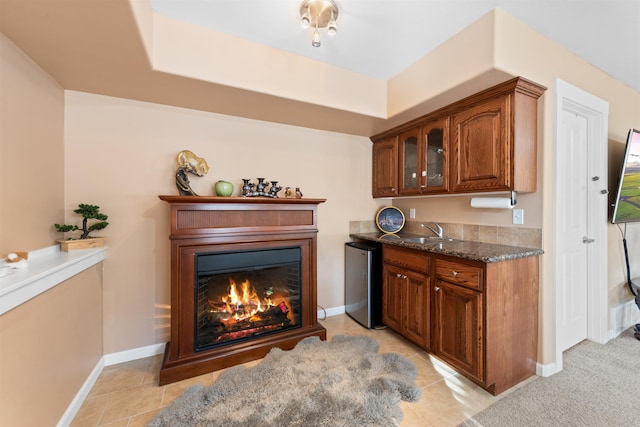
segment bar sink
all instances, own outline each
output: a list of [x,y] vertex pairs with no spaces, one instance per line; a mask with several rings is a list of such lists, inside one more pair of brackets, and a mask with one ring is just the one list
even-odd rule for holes
[[433,236],[427,236],[405,235],[398,235],[398,239],[405,242],[412,243],[426,244],[446,242],[451,242],[455,239]]

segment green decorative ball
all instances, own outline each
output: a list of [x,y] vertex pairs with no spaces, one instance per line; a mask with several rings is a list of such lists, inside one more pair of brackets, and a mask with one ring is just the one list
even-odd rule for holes
[[228,197],[232,195],[233,191],[233,184],[230,182],[222,180],[220,180],[215,183],[214,189],[215,187],[215,192],[217,196],[226,197]]

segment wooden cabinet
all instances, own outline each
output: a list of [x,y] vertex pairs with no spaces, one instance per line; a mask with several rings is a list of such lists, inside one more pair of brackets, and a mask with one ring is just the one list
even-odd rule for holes
[[452,117],[455,152],[452,168],[453,185],[452,190],[456,192],[465,192],[489,190],[511,190],[511,173],[509,173],[510,164],[513,160],[510,154],[512,142],[509,136],[510,121],[508,113],[509,95],[505,95],[498,98],[491,99],[457,114]]
[[[373,197],[385,197],[397,195],[404,196],[438,193],[462,193],[496,191],[536,192],[537,166],[537,100],[547,88],[519,77],[493,87],[419,118],[372,137],[374,144],[373,181],[374,179]],[[376,145],[394,139],[398,152],[396,156],[382,156],[377,152]],[[397,172],[395,191],[380,192],[375,182],[384,183],[392,179],[388,172],[393,170]]]
[[372,164],[373,171],[372,178],[372,189],[373,197],[392,197],[398,195],[398,140],[397,136],[393,136],[384,140],[374,143],[372,153],[373,153]]
[[538,291],[539,262],[538,257],[529,257],[492,263],[485,263],[436,254],[434,262],[435,282],[433,289],[432,348],[433,354],[447,362],[493,394],[498,394],[535,374],[537,357]]
[[404,270],[387,263],[383,263],[383,305],[382,320],[385,325],[395,331],[401,334],[403,333],[404,297],[404,281],[402,277]]
[[482,380],[483,367],[482,312],[482,292],[475,291],[436,279],[434,290],[434,342],[432,349],[435,354],[469,376],[478,381]]
[[383,321],[387,326],[449,364],[461,373],[493,394],[499,394],[536,373],[538,331],[538,292],[539,260],[537,256],[487,263],[383,244]]
[[448,173],[444,173],[448,170],[447,154],[449,134],[449,121],[448,116],[430,121],[422,126],[412,128],[399,135],[399,173],[400,195],[416,195],[448,191]]
[[384,245],[383,250],[383,307],[382,320],[388,327],[401,334],[424,349],[428,349],[430,342],[430,277],[429,277],[431,258],[427,253]]
[[484,369],[483,350],[483,318],[482,287],[483,269],[477,265],[471,265],[467,262],[457,260],[453,261],[437,257],[435,262],[436,276],[434,291],[434,319],[432,323],[434,328],[432,348],[435,354],[477,381],[482,381]]

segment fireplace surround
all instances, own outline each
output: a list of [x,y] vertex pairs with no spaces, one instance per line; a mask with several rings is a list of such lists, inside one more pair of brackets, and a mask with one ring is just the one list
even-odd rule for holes
[[264,357],[273,346],[288,350],[304,337],[315,336],[326,339],[326,331],[317,321],[316,247],[317,223],[317,206],[325,199],[294,199],[188,196],[158,196],[170,205],[171,277],[171,337],[166,346],[158,382],[162,385]]

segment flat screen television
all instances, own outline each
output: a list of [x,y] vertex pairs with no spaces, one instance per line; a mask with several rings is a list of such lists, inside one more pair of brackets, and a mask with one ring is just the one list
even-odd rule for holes
[[640,131],[634,129],[630,129],[627,138],[625,152],[619,178],[618,188],[615,200],[611,223],[617,223],[636,222],[640,221]]

